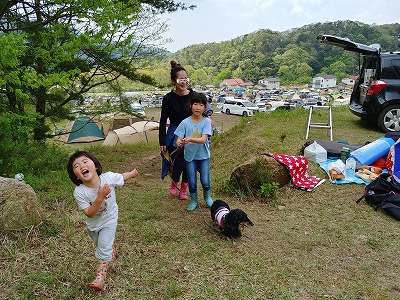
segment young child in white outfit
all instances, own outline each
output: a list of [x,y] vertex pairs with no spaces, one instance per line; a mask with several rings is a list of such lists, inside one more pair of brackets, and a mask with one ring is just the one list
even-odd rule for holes
[[114,242],[118,219],[118,206],[116,200],[115,187],[124,185],[124,181],[139,175],[136,169],[122,174],[110,172],[102,173],[102,167],[97,158],[88,152],[78,151],[71,156],[67,164],[67,171],[71,180],[76,186],[74,192],[74,196],[79,208],[84,214],[88,233],[96,247],[95,255],[98,260],[97,272],[95,280],[90,285],[91,289],[104,290],[108,264],[115,259],[116,251],[115,252]]

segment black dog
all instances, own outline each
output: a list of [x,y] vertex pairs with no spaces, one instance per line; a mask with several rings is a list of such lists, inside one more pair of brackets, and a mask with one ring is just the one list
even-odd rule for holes
[[255,225],[250,221],[247,215],[244,211],[240,209],[236,209],[230,210],[229,205],[225,202],[221,200],[215,200],[210,208],[211,214],[211,218],[217,222],[222,231],[227,237],[232,238],[236,238],[241,236],[241,227],[243,227],[247,224],[251,226]]

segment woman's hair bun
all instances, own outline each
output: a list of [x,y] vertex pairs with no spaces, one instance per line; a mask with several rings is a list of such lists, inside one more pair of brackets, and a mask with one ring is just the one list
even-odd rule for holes
[[170,60],[171,67],[172,69],[178,66],[180,66],[180,64],[173,60],[171,62]]

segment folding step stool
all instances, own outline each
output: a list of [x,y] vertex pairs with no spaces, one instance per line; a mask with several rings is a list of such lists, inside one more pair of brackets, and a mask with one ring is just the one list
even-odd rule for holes
[[[330,131],[330,141],[334,140],[333,139],[333,134],[332,117],[332,113],[331,106],[315,106],[313,105],[309,107],[309,113],[308,118],[306,135],[306,139],[308,139],[309,132],[310,128],[316,128],[329,129]],[[312,123],[312,116],[313,110],[317,110],[315,109],[328,110],[328,119],[327,123]]]

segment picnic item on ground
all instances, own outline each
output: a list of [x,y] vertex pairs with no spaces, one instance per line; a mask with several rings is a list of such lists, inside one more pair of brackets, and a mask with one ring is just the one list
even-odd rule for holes
[[326,180],[313,176],[309,176],[307,173],[308,165],[308,161],[305,157],[301,156],[293,156],[282,154],[268,154],[272,157],[279,162],[286,166],[288,170],[291,177],[291,181],[293,185],[299,188],[307,191],[311,191]]
[[351,152],[350,153],[350,157],[352,157],[361,165],[368,165],[383,157],[387,155],[391,146],[394,144],[394,140],[392,138],[388,138],[382,137]]
[[342,161],[343,160],[339,159],[335,161],[329,163],[327,169],[328,167],[328,174],[331,180],[342,179],[346,178],[345,177],[345,170],[346,166],[345,165]]
[[312,161],[316,163],[319,163],[327,160],[327,151],[320,145],[315,141],[313,143],[308,146],[304,149],[304,156],[307,160]]
[[378,178],[378,175],[375,173],[363,168],[359,169],[354,175],[360,178],[366,182],[371,182]]
[[334,142],[332,141],[317,139],[313,139],[315,140],[310,140],[308,141],[301,147],[300,152],[301,155],[304,155],[304,149],[315,141],[316,142],[324,148],[327,152],[327,154],[328,158],[337,157],[339,158],[341,155],[341,151],[343,147],[346,147],[350,149],[350,152],[355,150],[365,145],[367,143],[361,144],[349,144],[347,140],[342,140]]
[[367,166],[363,166],[363,168],[368,170],[376,174],[380,174],[382,172],[382,168],[377,167],[368,165]]
[[365,187],[364,195],[356,201],[358,203],[365,198],[366,202],[377,210],[381,208],[388,214],[395,218],[396,220],[400,220],[400,185],[393,178],[389,173],[383,173],[369,184]]
[[347,147],[343,147],[341,151],[341,155],[340,157],[344,164],[345,162],[346,164],[346,161],[349,157],[350,153],[350,149]]
[[356,162],[354,158],[350,157],[346,159],[346,165],[345,178],[348,180],[353,180],[355,175],[356,167]]

